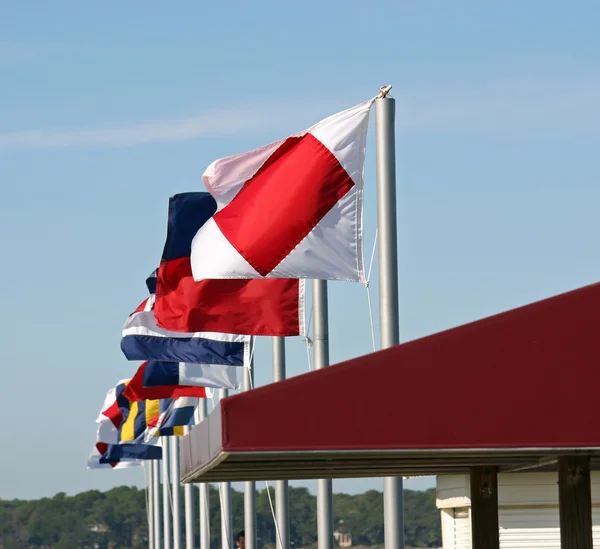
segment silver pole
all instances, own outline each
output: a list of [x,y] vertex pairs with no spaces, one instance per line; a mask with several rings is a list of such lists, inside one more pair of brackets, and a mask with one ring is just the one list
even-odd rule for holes
[[[254,481],[246,481],[244,485],[244,519],[245,545],[246,549],[256,549],[256,486]],[[254,361],[252,356],[249,368],[244,368],[243,383],[243,390],[247,391],[252,389],[254,385]]]
[[[209,496],[209,484],[205,483],[201,483],[199,486],[199,515],[200,521],[200,549],[210,549],[210,520],[209,511],[210,507]],[[200,421],[206,419],[207,415],[207,403],[206,399],[200,399],[199,412],[199,417]]]
[[[276,549],[289,549],[289,505],[288,482],[279,480],[275,482],[275,511],[277,523],[278,536]],[[282,337],[273,337],[273,376],[274,382],[285,380],[286,374],[285,339]]]
[[171,465],[172,487],[173,515],[173,549],[180,549],[181,545],[181,532],[180,509],[180,479],[179,456],[179,445],[177,437],[169,437],[171,440]]
[[[234,549],[232,529],[233,527],[231,497],[231,482],[224,482],[219,485],[220,492],[221,514],[221,537],[222,549]],[[228,389],[219,389],[220,401],[228,396]]]
[[169,446],[168,437],[161,437],[161,443],[163,451],[162,456],[162,477],[163,499],[163,525],[164,549],[171,549],[171,506],[170,489],[169,456]]
[[[194,524],[194,513],[193,490],[193,485],[189,483],[184,485],[184,499],[185,521],[186,549],[195,549]],[[191,429],[187,425],[184,430],[185,434],[189,434]]]
[[[315,368],[319,369],[329,366],[328,298],[327,289],[327,282],[323,280],[313,280],[313,308],[314,330],[314,352]],[[317,479],[317,510],[318,544],[319,549],[333,549],[334,545],[333,530],[333,506],[332,479]]]
[[160,498],[159,489],[160,483],[159,460],[151,460],[153,480],[152,484],[153,488],[153,503],[154,541],[155,549],[160,549],[161,532],[160,509]]
[[[382,350],[399,344],[398,268],[397,259],[396,183],[395,162],[395,100],[387,95],[391,87],[387,86],[381,89],[380,97],[376,99],[376,157],[378,221],[379,289],[380,326],[380,341]],[[403,499],[403,483],[402,478],[389,477],[384,479],[384,525],[386,549],[404,549]]]
[[144,467],[144,476],[148,472],[147,489],[146,494],[148,505],[147,504],[148,520],[148,545],[149,549],[156,549],[154,541],[155,537],[155,522],[154,491],[155,493],[154,485],[153,466],[154,460],[145,462]]

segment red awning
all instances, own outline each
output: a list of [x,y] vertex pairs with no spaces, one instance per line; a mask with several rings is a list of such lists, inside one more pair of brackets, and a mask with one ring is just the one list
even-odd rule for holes
[[596,284],[440,333],[225,399],[220,406],[182,441],[182,475],[185,482],[396,475],[462,472],[472,465],[488,463],[510,468],[529,463],[547,463],[547,457],[577,450],[600,456],[600,284]]

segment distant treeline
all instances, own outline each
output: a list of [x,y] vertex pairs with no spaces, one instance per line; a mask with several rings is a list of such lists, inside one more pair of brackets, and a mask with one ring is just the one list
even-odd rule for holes
[[[119,487],[106,492],[90,491],[69,497],[62,492],[53,497],[27,501],[15,500],[0,500],[0,548],[6,549],[146,549],[148,545],[147,511],[145,491],[131,487]],[[382,492],[372,490],[360,495],[334,494],[334,524],[352,534],[353,545],[374,545],[384,543]],[[407,547],[437,547],[441,545],[440,517],[435,505],[435,489],[424,491],[405,490],[405,534]],[[293,548],[309,547],[316,542],[316,499],[304,488],[290,488],[290,536]],[[259,548],[273,546],[276,535],[266,490],[257,491],[257,531]],[[210,486],[210,501],[211,548],[220,548],[220,513],[218,488]],[[235,533],[243,529],[243,493],[233,491],[232,503]],[[196,547],[198,547],[198,490],[194,488]],[[182,544],[185,539],[182,523]]]

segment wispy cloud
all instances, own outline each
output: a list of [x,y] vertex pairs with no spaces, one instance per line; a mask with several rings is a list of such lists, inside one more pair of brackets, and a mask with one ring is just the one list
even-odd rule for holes
[[311,125],[312,121],[310,114],[319,113],[319,117],[326,114],[327,102],[310,104],[295,108],[281,104],[261,104],[246,108],[214,110],[194,116],[175,119],[148,121],[130,125],[84,130],[47,130],[41,129],[0,133],[0,149],[38,149],[88,147],[131,147],[149,143],[187,141],[203,137],[236,135],[260,132],[287,131],[298,131],[294,127],[295,123]]
[[[449,133],[458,135],[468,133],[568,136],[586,134],[600,134],[600,78],[557,81],[525,80],[497,83],[484,88],[459,90],[441,86],[425,92],[407,89],[395,89],[398,105],[398,130],[411,134]],[[339,99],[332,101],[309,102],[304,104],[279,102],[266,103],[240,108],[213,110],[189,117],[148,121],[130,125],[80,130],[52,130],[40,129],[0,133],[0,150],[15,149],[53,149],[81,147],[129,147],[158,142],[181,142],[206,137],[275,132],[285,135],[310,125],[321,117],[349,106]]]

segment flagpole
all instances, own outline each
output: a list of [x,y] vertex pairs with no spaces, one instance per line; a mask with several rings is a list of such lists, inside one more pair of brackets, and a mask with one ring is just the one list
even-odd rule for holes
[[[395,100],[388,96],[391,86],[383,86],[375,102],[376,108],[376,155],[378,226],[379,284],[380,341],[382,350],[399,344],[398,268],[396,203],[395,136]],[[384,481],[384,528],[386,549],[404,549],[403,487],[403,478],[387,477]]]
[[[244,485],[244,519],[245,545],[246,549],[256,549],[256,486],[254,481],[246,481]],[[252,389],[254,384],[254,360],[252,353],[249,368],[244,368],[243,383],[243,390],[247,391]],[[253,339],[252,344],[256,343]]]
[[171,471],[173,514],[173,549],[181,549],[181,534],[180,511],[180,484],[179,461],[179,445],[176,437],[169,437],[171,440]]
[[146,494],[148,505],[147,504],[148,522],[148,545],[149,549],[156,549],[154,541],[155,536],[154,527],[154,489],[153,466],[154,460],[145,462],[143,465],[145,476],[148,472]]
[[160,485],[159,468],[159,460],[151,460],[152,476],[153,515],[154,529],[154,549],[160,549],[161,532],[160,509],[160,498],[159,489]]
[[[193,485],[189,483],[184,485],[184,499],[185,519],[186,549],[195,549],[194,524],[194,514],[193,491]],[[188,435],[191,429],[187,425],[184,430]],[[201,401],[206,399],[197,399]],[[174,438],[177,442],[177,438]],[[177,444],[179,446],[178,441]]]
[[[220,484],[221,522],[221,537],[222,549],[233,549],[233,536],[232,529],[233,525],[232,516],[231,493],[231,482],[224,482]],[[219,389],[220,401],[228,396],[228,389]]]
[[162,460],[162,472],[163,506],[163,529],[164,549],[171,549],[171,515],[170,492],[169,457],[169,446],[168,437],[161,437],[161,444],[163,451]]
[[[314,352],[315,368],[319,369],[329,366],[329,341],[328,318],[328,293],[326,280],[313,280],[313,292]],[[333,549],[334,545],[333,530],[333,506],[332,479],[317,479],[317,511],[318,545],[319,549]]]
[[[289,549],[289,507],[288,482],[283,480],[279,480],[275,482],[275,511],[277,523],[278,537],[276,545],[277,549]],[[275,383],[286,378],[286,370],[285,339],[282,337],[273,337],[273,378]]]
[[[199,507],[200,543],[200,549],[210,549],[210,528],[209,511],[210,507],[209,496],[209,484],[205,483],[199,483]],[[200,399],[199,410],[199,422],[203,421],[207,416],[207,403],[206,399]]]

